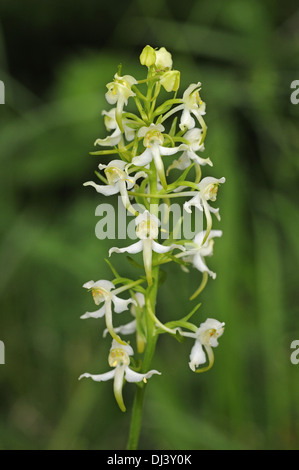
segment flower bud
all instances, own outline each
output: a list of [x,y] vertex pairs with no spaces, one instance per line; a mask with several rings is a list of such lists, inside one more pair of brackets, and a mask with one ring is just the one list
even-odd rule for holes
[[180,83],[180,72],[176,70],[172,70],[174,71],[168,71],[164,73],[160,80],[161,85],[164,87],[167,92],[176,91],[178,90]]
[[140,55],[140,61],[141,65],[145,65],[148,67],[149,67],[155,64],[156,60],[156,55],[155,51],[151,46],[147,45],[148,46],[145,46]]
[[156,56],[155,66],[157,70],[162,70],[169,69],[169,71],[172,67],[172,57],[170,53],[164,48],[166,47],[161,48],[155,52]]

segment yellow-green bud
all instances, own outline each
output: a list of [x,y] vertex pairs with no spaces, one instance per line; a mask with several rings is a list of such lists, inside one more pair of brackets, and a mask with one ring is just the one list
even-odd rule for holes
[[170,53],[164,48],[166,47],[161,48],[154,53],[156,53],[156,57],[155,66],[158,71],[160,70],[171,69],[172,67],[172,57]]
[[156,55],[155,51],[151,46],[147,45],[148,46],[145,46],[141,54],[140,55],[140,61],[141,65],[145,65],[148,67],[149,67],[155,64],[156,59]]
[[172,70],[174,71],[168,71],[164,73],[160,80],[161,85],[164,87],[167,92],[176,91],[178,90],[180,83],[180,72],[176,70]]

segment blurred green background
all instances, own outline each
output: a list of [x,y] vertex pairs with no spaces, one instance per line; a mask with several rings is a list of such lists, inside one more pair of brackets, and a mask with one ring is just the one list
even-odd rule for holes
[[[182,71],[181,92],[191,83],[202,81],[202,97],[207,104],[206,120],[208,127],[205,156],[213,158],[214,166],[208,174],[228,179],[219,192],[218,202],[223,220],[214,227],[223,229],[223,238],[216,240],[213,258],[207,260],[209,267],[217,272],[217,279],[209,282],[201,297],[202,305],[195,316],[197,323],[212,316],[226,323],[226,330],[215,353],[215,366],[206,374],[194,375],[187,365],[192,342],[179,343],[165,335],[161,336],[153,366],[163,374],[150,380],[147,392],[140,449],[299,449],[299,367],[290,362],[291,342],[299,338],[298,298],[299,218],[298,197],[299,107],[290,103],[291,82],[299,78],[299,10],[293,1],[226,0],[189,0],[179,3],[164,0],[113,2],[63,0],[14,2],[2,0],[0,7],[0,78],[6,85],[6,104],[0,106],[1,206],[0,338],[6,345],[6,364],[0,366],[0,449],[123,449],[126,444],[134,386],[127,384],[123,392],[129,413],[122,414],[115,403],[111,383],[78,382],[77,377],[84,372],[102,373],[108,370],[107,355],[111,340],[102,338],[103,325],[101,320],[81,322],[80,315],[93,307],[91,299],[81,285],[91,279],[111,279],[112,275],[104,259],[114,242],[95,238],[95,207],[105,199],[81,185],[92,178],[100,158],[89,156],[95,139],[106,135],[101,114],[102,109],[110,109],[103,95],[121,61],[124,72],[139,77],[145,74],[137,59],[144,45],[165,46],[173,55],[174,67]],[[167,270],[168,276],[158,298],[158,314],[162,321],[181,317],[194,306],[188,300],[202,277],[197,271],[188,276],[176,266]],[[121,274],[135,276],[134,270],[123,255],[113,259]]]

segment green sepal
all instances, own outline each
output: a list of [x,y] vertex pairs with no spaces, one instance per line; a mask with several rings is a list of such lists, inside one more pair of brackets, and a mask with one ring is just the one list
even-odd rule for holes
[[[177,258],[169,253],[165,253],[164,255],[163,253],[163,257],[167,258],[175,262],[180,265],[188,267],[187,266],[190,264],[186,262],[179,258]],[[159,260],[157,263],[153,263],[153,266],[157,266],[161,264],[164,262],[160,263],[159,264]],[[161,258],[160,261],[161,262]]]
[[134,282],[134,281],[128,278],[123,277],[119,277],[120,276],[116,277],[116,278],[112,280],[113,284],[122,284],[124,285],[129,284]]
[[107,185],[109,184],[107,179],[97,171],[94,171],[95,175],[103,182]]
[[175,98],[173,99],[168,100],[158,107],[155,111],[154,116],[156,116],[164,113],[167,112],[171,109],[174,104],[181,104],[183,100]]
[[186,321],[187,322],[196,312],[201,306],[202,305],[201,302],[197,304],[191,311],[191,312],[184,317],[183,316],[182,321]]
[[169,135],[172,137],[174,137],[176,132],[176,127],[178,118],[176,117],[175,117],[171,125],[170,132],[169,130]]
[[111,260],[109,260],[105,258],[105,262],[107,263],[115,277],[115,278],[119,278],[120,277],[116,270],[110,261]]
[[132,258],[129,256],[127,256],[127,259],[130,263],[131,264],[135,267],[139,269],[142,269],[143,271],[144,267],[144,266],[137,262]]

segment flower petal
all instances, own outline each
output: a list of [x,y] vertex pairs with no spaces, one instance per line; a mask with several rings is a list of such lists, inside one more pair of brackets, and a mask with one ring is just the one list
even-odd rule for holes
[[80,380],[83,378],[90,378],[95,381],[98,382],[107,381],[113,378],[115,374],[115,369],[113,369],[106,373],[97,375],[93,375],[88,373],[81,374],[78,380]]
[[118,144],[120,142],[122,134],[120,130],[120,129],[117,128],[111,135],[103,139],[97,139],[94,143],[94,145],[107,146],[114,146]]
[[134,157],[132,160],[132,164],[134,164],[136,166],[145,166],[151,162],[153,158],[153,156],[151,151],[148,147],[143,153],[138,156]]
[[195,206],[200,210],[202,211],[203,210],[202,205],[202,199],[199,193],[197,193],[193,198],[188,201],[185,202],[183,206],[185,211],[189,213],[191,213],[192,212],[190,208],[190,206]]
[[136,304],[136,301],[130,298],[128,299],[122,299],[118,297],[115,295],[112,296],[112,301],[114,305],[114,309],[115,313],[121,313],[124,311],[128,310],[128,306],[131,302],[132,303]]
[[[193,240],[195,244],[201,246],[205,236],[206,232],[205,230],[198,233],[197,234],[194,238]],[[207,241],[216,237],[221,237],[223,233],[221,230],[211,230],[207,240],[206,241],[205,246],[207,243]]]
[[121,410],[121,411],[125,412],[126,410],[123,400],[122,392],[123,384],[123,380],[124,376],[125,368],[124,366],[119,366],[115,368],[114,387],[114,392],[115,398]]
[[[133,321],[115,328],[114,329],[115,332],[118,333],[126,335],[128,334],[132,334],[136,332],[136,320],[133,320]],[[106,336],[108,333],[108,329],[106,328],[103,333],[103,337],[107,337]]]
[[208,268],[204,262],[203,259],[199,253],[196,253],[193,259],[193,264],[195,268],[202,272],[207,272],[214,280],[216,277],[216,273],[215,273],[208,269]]
[[207,165],[213,166],[213,165],[212,161],[208,158],[205,159],[200,157],[193,151],[187,151],[187,153],[190,159],[191,159],[196,163],[202,166]]
[[125,378],[127,382],[134,383],[144,381],[149,378],[153,375],[156,374],[161,375],[161,373],[160,372],[156,370],[152,370],[148,372],[145,374],[138,373],[134,371],[128,367],[126,367],[125,372]]
[[111,281],[105,280],[99,280],[95,282],[94,283],[92,287],[97,288],[102,288],[108,291],[108,292],[115,287],[113,283]]
[[159,146],[160,154],[163,155],[173,155],[178,152],[182,150],[181,147],[182,146],[176,147],[167,147]]
[[121,248],[116,247],[112,247],[109,251],[109,255],[110,257],[113,252],[119,253],[123,253],[126,252],[130,254],[135,254],[141,252],[143,248],[142,240],[139,240],[139,241],[127,247]]
[[200,342],[201,341],[196,340],[190,354],[190,360],[189,365],[192,370],[195,371],[196,367],[206,362],[206,356],[203,350],[203,348]]
[[221,184],[225,183],[226,180],[225,177],[223,177],[219,179],[212,177],[206,177],[202,179],[198,185],[198,189],[200,190],[204,190],[205,188],[211,184]]
[[106,196],[108,196],[116,194],[119,192],[119,186],[117,182],[115,185],[98,185],[92,181],[88,181],[88,182],[83,183],[83,186],[93,186],[96,190],[97,192]]
[[82,318],[80,319],[95,318],[100,318],[104,316],[106,311],[106,307],[104,304],[101,308],[93,312],[87,312],[79,318]]
[[181,130],[190,129],[194,128],[195,126],[195,121],[191,115],[190,111],[189,110],[185,108],[182,113],[180,122],[179,126]]
[[156,252],[157,253],[166,253],[176,248],[180,249],[184,251],[186,249],[181,245],[173,244],[169,246],[166,246],[158,243],[153,240],[152,241],[152,250]]

